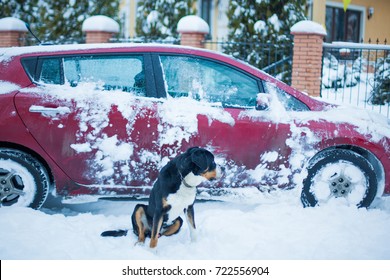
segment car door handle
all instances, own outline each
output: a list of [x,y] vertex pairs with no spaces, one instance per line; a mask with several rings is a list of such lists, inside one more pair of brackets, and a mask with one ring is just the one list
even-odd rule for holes
[[48,116],[65,115],[70,113],[71,112],[69,108],[67,107],[63,107],[63,106],[52,108],[53,107],[48,107],[33,105],[29,108],[29,112],[34,113],[40,113],[43,115]]

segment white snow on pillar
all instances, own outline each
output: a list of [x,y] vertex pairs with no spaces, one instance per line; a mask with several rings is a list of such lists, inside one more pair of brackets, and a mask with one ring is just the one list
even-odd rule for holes
[[28,32],[28,30],[25,24],[26,23],[21,20],[16,18],[10,17],[0,18],[0,31],[11,31]]
[[118,23],[116,21],[109,17],[102,15],[96,15],[98,16],[93,16],[85,20],[82,25],[82,30],[83,32],[92,31],[99,31],[106,32],[119,33],[120,28]]
[[190,15],[184,17],[179,20],[177,28],[177,32],[180,33],[201,33],[208,34],[210,29],[209,26],[206,21],[199,17],[194,15]]

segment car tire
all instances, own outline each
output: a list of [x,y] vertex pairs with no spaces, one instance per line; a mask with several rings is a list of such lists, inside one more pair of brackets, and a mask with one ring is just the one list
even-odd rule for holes
[[50,182],[47,172],[43,165],[40,162],[30,155],[20,151],[11,149],[4,149],[0,148],[0,192],[1,206],[14,206],[29,207],[34,209],[38,209],[43,205],[48,195]]
[[324,151],[318,154],[311,160],[307,169],[308,173],[305,180],[304,178],[301,199],[304,207],[311,207],[328,203],[330,199],[343,197],[348,204],[354,204],[358,207],[369,207],[373,201],[376,195],[378,186],[377,177],[374,169],[371,163],[365,158],[359,154],[351,150],[335,149]]

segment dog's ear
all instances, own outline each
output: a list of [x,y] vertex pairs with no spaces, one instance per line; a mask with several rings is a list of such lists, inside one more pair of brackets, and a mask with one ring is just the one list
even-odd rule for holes
[[192,162],[196,165],[199,170],[199,173],[202,173],[208,170],[210,164],[213,160],[213,155],[209,152],[206,150],[198,148],[199,149],[196,149],[192,150],[191,157]]

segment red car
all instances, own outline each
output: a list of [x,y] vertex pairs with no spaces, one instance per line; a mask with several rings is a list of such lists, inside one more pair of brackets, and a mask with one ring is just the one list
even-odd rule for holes
[[321,205],[334,198],[343,199],[360,207],[369,207],[376,198],[390,193],[390,130],[389,121],[372,113],[333,106],[307,96],[261,71],[233,58],[216,52],[186,47],[151,44],[88,44],[84,45],[41,46],[0,49],[0,196],[2,205],[16,205],[40,208],[52,187],[54,194],[67,198],[83,195],[97,195],[101,197],[147,195],[161,167],[171,158],[192,146],[204,147],[214,153],[218,162],[225,167],[225,175],[217,183],[202,186],[201,190],[216,194],[243,187],[255,187],[262,191],[284,188],[302,187],[301,200],[305,206]]

